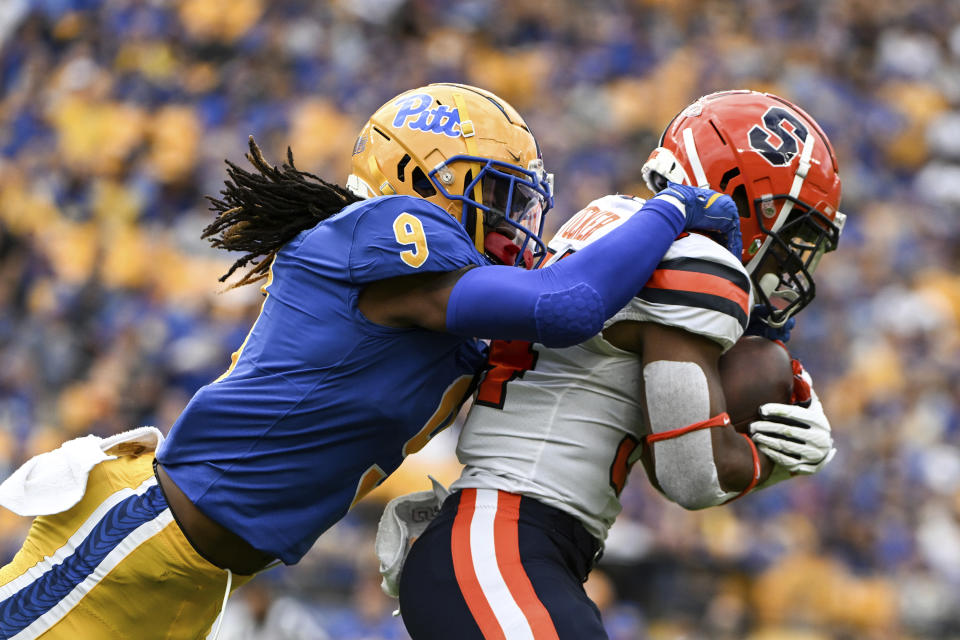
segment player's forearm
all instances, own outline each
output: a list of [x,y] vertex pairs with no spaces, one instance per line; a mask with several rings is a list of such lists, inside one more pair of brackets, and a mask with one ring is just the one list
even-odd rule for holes
[[[720,485],[727,492],[742,492],[753,484],[763,483],[768,479],[774,466],[771,460],[758,449],[754,457],[754,449],[743,434],[737,432],[731,426],[711,431],[714,461]],[[759,464],[759,478],[755,476]]]
[[664,199],[653,199],[620,227],[574,254],[544,269],[523,271],[510,267],[493,266],[476,268],[466,273],[453,288],[447,305],[446,328],[450,333],[486,338],[531,340],[553,347],[571,346],[590,338],[602,329],[604,321],[625,305],[647,282],[664,254],[684,227],[684,213]]
[[618,311],[645,286],[664,255],[684,228],[684,213],[676,204],[666,198],[654,198],[647,201],[641,209],[616,229],[592,242],[572,255],[551,265],[547,270],[553,272],[558,281],[567,283],[585,282],[599,293],[604,303],[604,321]]
[[715,464],[714,445],[715,431],[732,432],[722,399],[711,382],[716,377],[714,369],[701,363],[666,360],[656,360],[645,364],[643,372],[645,404],[650,432],[645,444],[650,450],[656,483],[667,498],[689,510],[701,509],[721,504],[735,497],[737,493],[726,489],[720,481],[720,471]]

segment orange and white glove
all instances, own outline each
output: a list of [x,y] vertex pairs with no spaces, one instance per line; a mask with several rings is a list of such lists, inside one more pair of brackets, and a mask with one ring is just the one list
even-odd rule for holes
[[793,359],[794,386],[791,404],[770,403],[762,405],[758,410],[762,419],[749,424],[750,435],[759,449],[780,467],[791,475],[808,475],[818,472],[832,460],[836,452],[831,433],[831,427],[816,393],[813,389],[811,377],[798,360]]

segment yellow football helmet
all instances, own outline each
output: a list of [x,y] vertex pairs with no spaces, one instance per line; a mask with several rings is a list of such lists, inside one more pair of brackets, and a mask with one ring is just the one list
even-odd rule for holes
[[442,207],[464,225],[478,250],[504,264],[533,267],[541,262],[547,251],[540,237],[545,212],[552,206],[553,176],[545,172],[536,140],[516,110],[494,94],[472,86],[441,83],[410,90],[392,99],[374,113],[361,131],[353,151],[352,172],[345,184],[350,191],[362,198],[398,194],[420,197]]

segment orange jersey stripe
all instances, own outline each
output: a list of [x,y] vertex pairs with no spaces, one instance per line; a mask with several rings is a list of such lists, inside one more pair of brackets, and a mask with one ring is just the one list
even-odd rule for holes
[[657,269],[644,287],[658,289],[687,291],[724,297],[734,302],[749,316],[749,294],[727,278],[710,274],[688,271],[665,269]]
[[463,489],[451,533],[451,548],[454,571],[459,588],[474,619],[477,623],[485,639],[490,640],[507,640],[491,607],[484,594],[474,569],[470,545],[470,530],[475,508],[476,496],[476,489]]
[[494,535],[497,564],[511,594],[530,625],[535,640],[559,640],[558,634],[548,611],[538,597],[528,576],[523,567],[519,551],[518,532],[518,520],[521,495],[499,491],[497,510],[494,522]]

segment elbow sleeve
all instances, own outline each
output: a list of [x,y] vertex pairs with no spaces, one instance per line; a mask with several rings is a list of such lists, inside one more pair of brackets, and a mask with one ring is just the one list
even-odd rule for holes
[[598,333],[603,327],[606,316],[602,298],[592,287],[583,283],[579,283],[568,289],[541,294],[537,300],[534,311],[534,315],[537,328],[537,341],[549,347],[562,347],[575,345],[588,339]]

